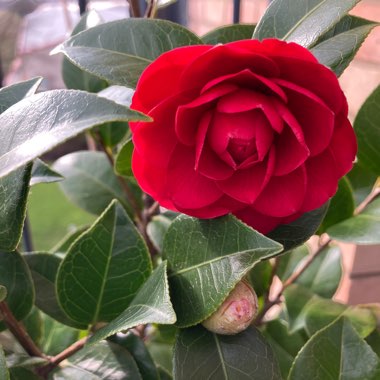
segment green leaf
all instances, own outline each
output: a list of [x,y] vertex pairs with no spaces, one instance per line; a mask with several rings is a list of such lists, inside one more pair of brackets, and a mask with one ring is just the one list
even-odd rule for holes
[[174,379],[179,380],[210,379],[224,380],[231,379],[238,379],[240,380],[249,379],[281,380],[279,368],[275,357],[270,346],[258,330],[252,327],[236,335],[218,335],[210,332],[201,326],[196,326],[188,329],[181,330],[177,338],[174,353]]
[[42,340],[43,330],[43,323],[41,314],[39,310],[35,307],[33,307],[31,311],[27,316],[27,317],[22,320],[22,324],[23,324],[28,334],[37,345],[38,346],[40,346],[41,338]]
[[166,262],[162,262],[154,271],[139,291],[128,308],[115,319],[106,326],[99,330],[89,339],[89,343],[93,344],[114,334],[120,331],[129,329],[141,324],[155,323],[164,324],[173,324],[177,320],[170,300],[166,270]]
[[282,251],[282,246],[255,231],[232,216],[227,216],[209,220],[201,220],[182,215],[175,219],[165,236],[163,253],[170,263],[170,273],[169,278],[172,298],[177,317],[177,326],[184,327],[194,325],[207,318],[217,309],[239,281],[261,260],[271,257]]
[[24,258],[29,267],[32,277],[35,289],[35,305],[46,314],[63,324],[77,328],[86,328],[86,324],[78,323],[67,316],[63,311],[58,302],[55,283],[59,266],[63,260],[54,255],[46,253],[30,253],[24,255]]
[[29,369],[21,367],[10,368],[10,380],[27,380],[25,379],[32,380],[42,380],[44,379],[36,374],[36,373]]
[[[5,300],[16,319],[21,320],[27,316],[31,310],[34,302],[34,287],[29,269],[22,257],[18,252],[0,252],[0,285],[5,286],[8,292]],[[4,329],[4,324],[0,321],[0,330]]]
[[366,341],[371,347],[374,352],[380,357],[380,333],[379,329],[375,329],[370,335],[366,337]]
[[317,43],[311,50],[311,51],[318,60],[321,63],[331,68],[337,76],[340,76],[347,67],[354,57],[371,30],[379,24],[352,16],[346,16],[331,30],[324,36],[322,41]]
[[139,337],[132,333],[128,333],[127,335],[121,336],[120,334],[112,337],[109,340],[121,346],[127,350],[133,357],[139,369],[141,375],[144,380],[160,380],[160,377],[158,371],[152,358],[143,341]]
[[75,227],[65,236],[53,247],[49,250],[51,253],[64,254],[68,251],[73,242],[84,232],[90,227],[86,225],[79,227]]
[[365,168],[370,170],[378,176],[380,176],[380,112],[379,108],[380,98],[380,85],[374,91],[367,99],[359,111],[354,123],[354,128],[357,136],[358,144],[358,156],[360,164]]
[[337,192],[331,200],[327,213],[325,217],[319,230],[319,233],[323,233],[330,227],[340,222],[353,216],[355,205],[354,201],[353,194],[349,181],[344,177],[339,181],[339,186]]
[[28,355],[23,351],[22,353],[10,354],[6,356],[6,359],[7,365],[9,369],[22,367],[25,368],[32,368],[34,367],[43,365],[48,363],[48,362],[47,358],[37,357],[32,357]]
[[163,249],[163,243],[165,235],[172,222],[170,219],[161,214],[152,217],[152,218],[147,227],[147,233],[149,237],[156,249],[161,253]]
[[73,355],[68,358],[64,365],[52,372],[49,377],[49,380],[58,380],[71,379],[90,380],[115,379],[143,380],[140,374],[136,363],[130,353],[126,350],[118,345],[108,342],[101,342],[94,346],[85,347]]
[[132,167],[132,155],[134,147],[133,144],[132,140],[127,140],[123,145],[117,155],[115,161],[115,170],[116,174],[126,177],[133,176]]
[[253,33],[255,29],[255,24],[234,24],[220,27],[209,32],[201,38],[205,44],[209,44],[214,45],[221,43],[223,44],[240,40],[247,39],[251,39]]
[[164,369],[170,373],[172,373],[173,367],[173,343],[165,343],[154,341],[147,341],[147,347],[156,364]]
[[[106,82],[86,72],[74,65],[66,58],[64,58],[62,64],[62,77],[65,84],[67,88],[72,89],[85,90],[91,92],[97,92],[107,86]],[[97,12],[92,10],[83,15],[81,19],[74,29],[71,35],[75,35],[83,31],[102,23],[101,19]]]
[[139,289],[148,277],[151,271],[151,260],[145,242],[120,204],[115,199],[89,229],[76,240],[70,248],[59,268],[56,281],[58,298],[60,305],[68,316],[79,324],[94,324],[98,322],[106,322],[110,321],[120,314],[131,302]]
[[22,234],[23,226],[26,214],[26,208],[29,191],[29,183],[31,176],[31,164],[20,167],[20,168],[0,179],[0,249],[7,251],[12,251],[16,249],[20,241]]
[[274,37],[283,40],[297,43],[307,48],[313,46],[318,39],[337,24],[360,0],[273,0],[264,15],[256,27],[253,38],[261,40]]
[[81,68],[113,84],[117,84],[129,87],[134,87],[143,70],[154,60],[163,53],[177,47],[203,43],[198,37],[180,25],[161,20],[129,18],[99,25],[74,36],[58,47],[54,52],[62,52],[74,63]]
[[37,158],[34,162],[31,174],[30,185],[31,186],[41,183],[46,183],[57,182],[63,180],[63,176],[55,171],[48,165],[44,162],[41,160]]
[[91,151],[82,151],[68,154],[58,159],[53,165],[54,169],[61,173],[66,178],[59,185],[67,197],[70,200],[79,207],[89,212],[97,215],[101,214],[113,199],[117,199],[127,210],[131,212],[120,183],[117,178],[109,161],[104,153]]
[[315,334],[307,343],[299,353],[294,363],[289,376],[289,380],[321,379],[342,380],[374,380],[379,379],[379,359],[364,340],[361,339],[353,328],[350,322],[345,318],[340,318],[329,326]]
[[11,85],[0,89],[0,114],[13,105],[25,98],[35,93],[42,81],[42,77],[38,77],[22,82]]
[[308,247],[305,243],[304,245],[300,246],[285,254],[278,257],[279,263],[276,274],[283,282],[289,278],[292,274],[301,261],[302,260],[309,255],[310,252]]
[[7,380],[9,380],[10,379],[8,370],[6,364],[4,353],[2,348],[0,344],[0,379]]
[[272,266],[268,259],[257,263],[249,273],[248,278],[257,296],[260,297],[264,295],[269,290],[272,270]]
[[1,285],[0,286],[0,302],[4,301],[7,295],[7,290],[5,286]]
[[31,96],[19,102],[0,115],[0,123],[2,130],[2,138],[0,142],[0,177],[2,177],[65,141],[92,127],[111,121],[149,120],[149,118],[107,99],[89,93],[73,90],[54,90]]
[[171,380],[173,379],[170,373],[162,367],[160,366],[157,367],[159,373],[160,379],[161,380]]
[[267,235],[271,239],[275,240],[284,246],[284,251],[292,249],[306,242],[317,230],[324,218],[328,209],[329,203],[327,203],[315,210],[306,213],[296,220],[295,221],[285,225],[281,225]]
[[350,242],[358,244],[380,244],[380,236],[379,232],[380,228],[380,197],[378,197],[365,208],[360,214],[348,219],[329,228],[326,231],[332,239],[346,242]]

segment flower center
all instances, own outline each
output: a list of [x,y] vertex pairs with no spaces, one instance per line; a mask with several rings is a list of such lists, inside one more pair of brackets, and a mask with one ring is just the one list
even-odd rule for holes
[[248,140],[240,138],[234,138],[229,139],[227,150],[231,156],[234,160],[236,164],[240,164],[249,157],[256,155],[257,157],[256,144],[255,138]]

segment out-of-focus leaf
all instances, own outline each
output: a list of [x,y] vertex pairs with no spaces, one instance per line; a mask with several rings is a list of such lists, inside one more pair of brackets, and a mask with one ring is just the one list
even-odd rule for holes
[[57,182],[63,180],[63,176],[55,171],[48,165],[40,159],[36,159],[33,164],[31,175],[30,184],[30,186],[41,183],[46,183]]
[[22,320],[22,322],[28,334],[36,344],[38,346],[40,346],[40,343],[42,338],[43,332],[43,326],[42,317],[40,311],[35,307],[33,307],[31,311],[27,316],[27,317]]
[[178,327],[185,327],[197,324],[212,314],[221,304],[236,285],[253,267],[257,263],[263,259],[267,259],[282,251],[282,246],[250,228],[231,215],[209,220],[201,220],[182,215],[174,220],[165,236],[163,253],[170,263],[170,273],[169,277],[172,301],[178,318],[177,323]]
[[161,214],[159,215],[153,216],[147,227],[147,233],[150,239],[155,247],[158,251],[162,252],[163,247],[163,243],[165,235],[172,222],[170,219]]
[[2,348],[0,345],[0,379],[7,380],[9,380],[10,379],[8,370],[6,364],[4,353]]
[[308,247],[305,243],[304,245],[300,246],[285,254],[279,257],[278,258],[279,262],[276,274],[282,281],[284,281],[289,278],[300,263],[310,252]]
[[117,155],[115,161],[115,172],[119,175],[126,177],[133,176],[132,167],[132,162],[131,164],[133,150],[134,148],[132,140],[127,140],[123,145]]
[[5,286],[1,285],[0,286],[0,302],[1,302],[6,298],[7,294],[7,290]]
[[82,226],[77,228],[76,228],[71,231],[60,241],[53,247],[50,250],[51,253],[66,253],[70,247],[73,242],[84,232],[90,227],[88,226]]
[[221,43],[223,44],[240,40],[247,39],[251,38],[255,29],[255,24],[234,24],[220,27],[209,32],[202,37],[203,43],[208,44],[215,45]]
[[266,261],[262,261],[255,265],[248,275],[248,279],[250,282],[254,290],[258,297],[260,297],[266,293],[269,290],[272,270],[272,266],[268,260],[264,260]]

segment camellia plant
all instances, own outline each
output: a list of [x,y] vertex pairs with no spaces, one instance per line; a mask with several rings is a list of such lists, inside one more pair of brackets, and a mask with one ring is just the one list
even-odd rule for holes
[[[376,23],[347,14],[359,0],[274,0],[257,25],[229,25],[200,37],[179,25],[153,17],[160,2],[150,1],[146,17],[94,24],[94,14],[85,14],[70,38],[53,51],[64,54],[63,77],[68,89],[37,93],[40,77],[0,89],[0,328],[0,379],[132,379],[155,380],[332,379],[380,380],[379,304],[349,306],[332,300],[342,277],[340,242],[380,244],[380,187],[376,177],[380,175],[380,88],[376,89],[360,110],[352,127],[348,117],[348,106],[338,80]],[[59,181],[64,194],[77,206],[98,216],[93,224],[76,229],[48,252],[28,252],[20,244],[31,185]],[[97,149],[66,154],[50,166],[38,157],[65,141],[85,132]]]

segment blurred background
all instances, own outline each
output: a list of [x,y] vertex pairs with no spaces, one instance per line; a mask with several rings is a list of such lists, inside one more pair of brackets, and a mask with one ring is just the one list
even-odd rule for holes
[[[95,10],[104,22],[131,16],[127,0],[0,0],[0,87],[37,76],[44,77],[41,90],[65,87],[61,75],[62,55],[49,56],[50,51],[68,37],[80,18],[80,14],[87,10]],[[168,0],[169,5],[160,12],[159,17],[170,19],[185,25],[200,36],[219,26],[236,22],[257,23],[271,0],[179,0],[173,4]],[[67,203],[55,184],[47,186],[43,185],[33,188],[30,201],[30,218],[35,247],[42,250],[50,248],[66,231],[72,223],[80,225],[91,222],[95,218]],[[380,284],[380,250],[379,246],[357,247],[346,245],[344,249],[344,262],[346,277],[336,298],[351,303],[380,302],[379,288]],[[351,120],[354,120],[356,114],[367,97],[380,84],[380,28],[376,28],[371,34],[361,48],[356,58],[341,77],[340,82],[349,102]],[[380,22],[380,2],[376,0],[362,0],[351,13],[357,16]],[[140,6],[142,11],[146,5],[145,0],[141,0]]]

